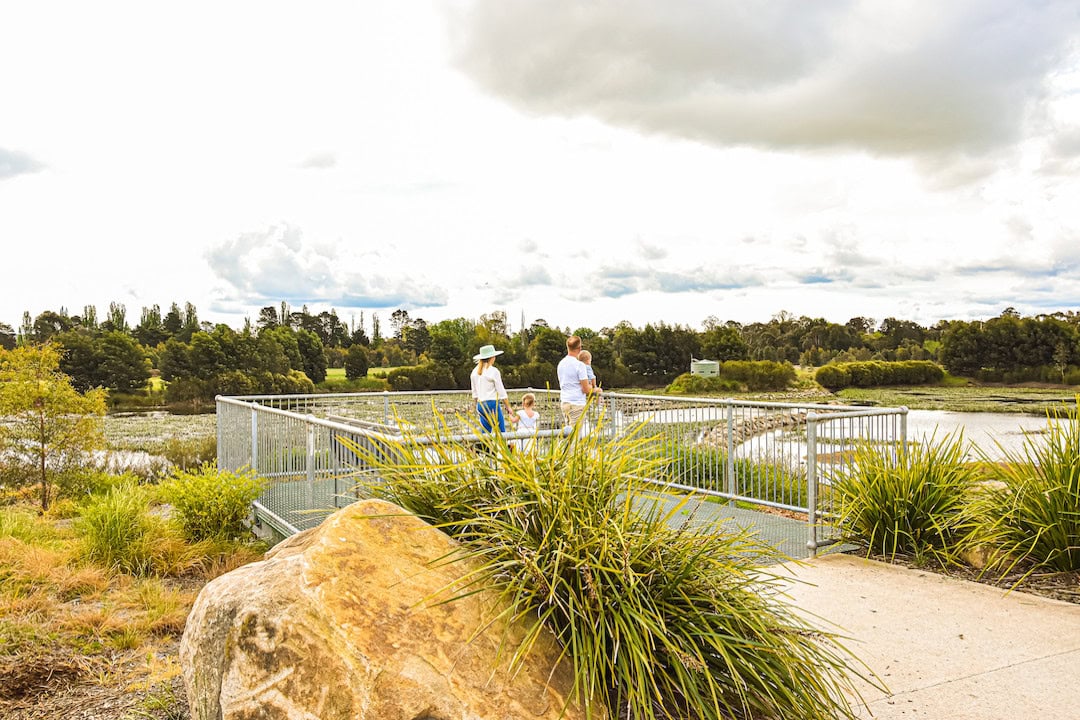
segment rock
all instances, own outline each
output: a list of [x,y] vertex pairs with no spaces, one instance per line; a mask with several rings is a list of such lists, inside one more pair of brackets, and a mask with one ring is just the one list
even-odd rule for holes
[[[179,652],[192,720],[253,720],[257,718],[300,720],[378,720],[559,718],[574,683],[571,670],[551,633],[542,633],[520,667],[509,673],[509,658],[525,630],[519,625],[486,624],[497,612],[496,596],[486,591],[440,604],[459,587],[472,561],[444,561],[460,546],[445,534],[392,504],[366,499],[335,513],[320,525],[283,541],[263,559],[215,579],[201,591],[189,616]],[[569,720],[586,716],[580,705],[572,702],[563,717]]]

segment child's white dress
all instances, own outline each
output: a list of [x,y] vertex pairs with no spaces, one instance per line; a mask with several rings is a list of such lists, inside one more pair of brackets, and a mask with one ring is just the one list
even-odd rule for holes
[[[540,419],[540,414],[534,410],[531,418],[522,410],[517,412],[518,420],[519,418],[517,431],[529,431],[534,434],[538,431]],[[518,449],[527,450],[532,449],[535,445],[535,438],[521,438],[514,441],[514,443]]]

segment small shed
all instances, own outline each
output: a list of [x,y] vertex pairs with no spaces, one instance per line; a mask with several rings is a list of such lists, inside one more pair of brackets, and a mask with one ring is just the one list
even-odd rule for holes
[[691,358],[691,365],[690,369],[691,375],[706,377],[717,377],[720,373],[720,361],[700,359],[702,360]]

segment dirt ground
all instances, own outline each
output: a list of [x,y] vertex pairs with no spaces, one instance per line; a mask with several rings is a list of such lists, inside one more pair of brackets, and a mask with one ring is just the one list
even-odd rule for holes
[[[45,654],[32,658],[0,658],[0,719],[13,720],[188,720],[189,714],[181,678],[177,675],[155,682],[151,679],[155,673],[147,659],[136,650],[115,657],[108,667],[94,666],[80,658]],[[175,658],[179,647],[179,641],[157,647],[158,661]]]

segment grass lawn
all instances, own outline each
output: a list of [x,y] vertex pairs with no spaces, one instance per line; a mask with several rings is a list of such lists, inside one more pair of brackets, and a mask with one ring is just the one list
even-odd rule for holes
[[380,368],[369,368],[366,378],[355,380],[349,380],[346,376],[344,368],[328,368],[325,380],[317,386],[317,390],[327,392],[342,392],[380,390],[390,389],[385,380],[386,373],[393,368]]

